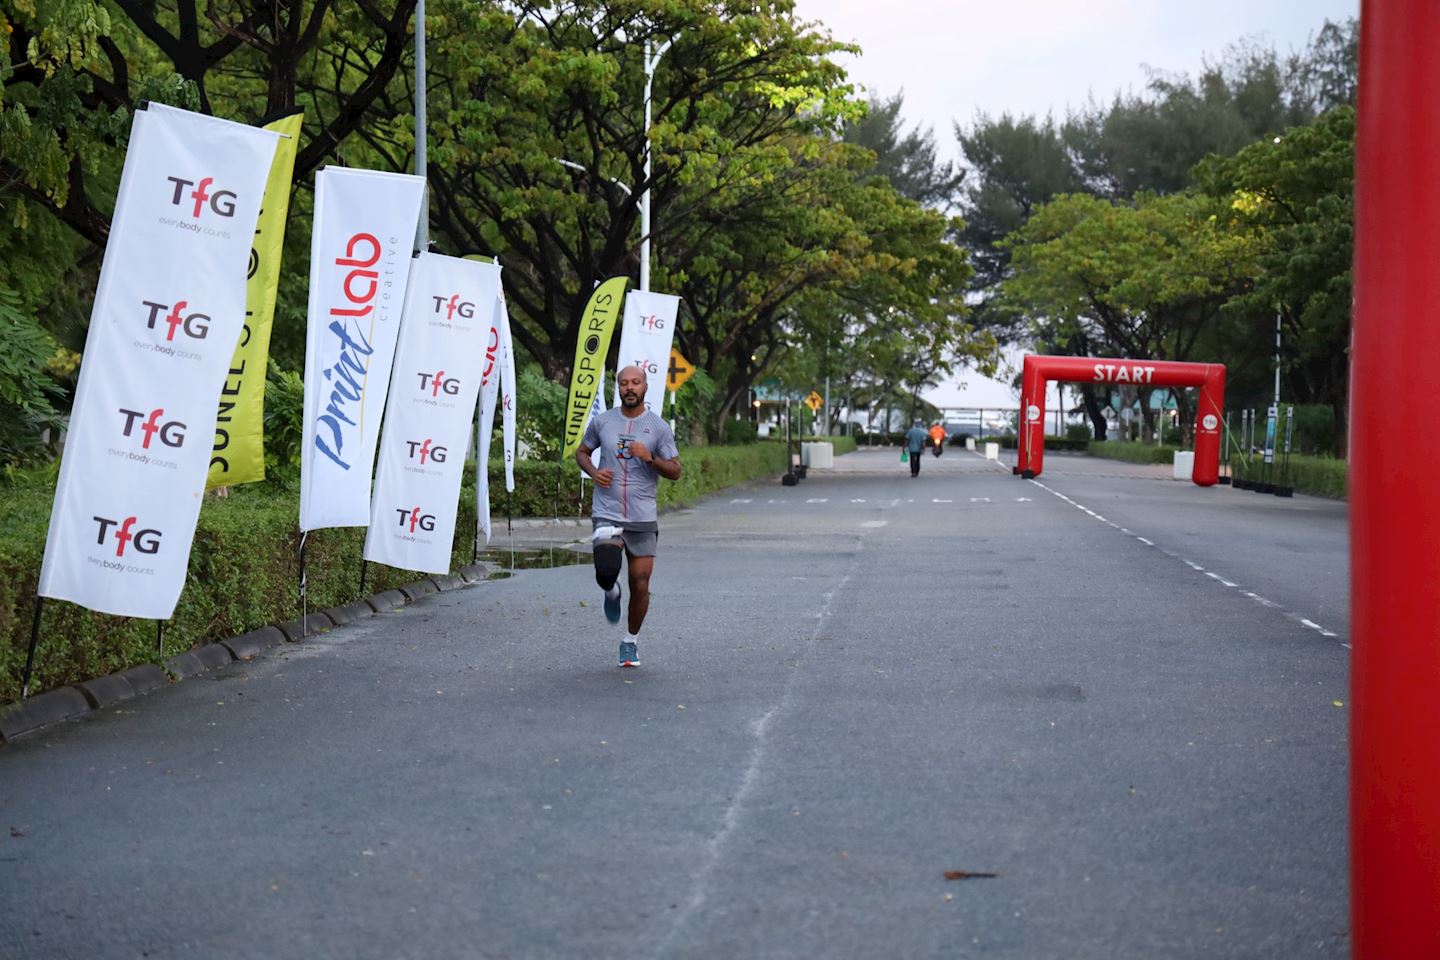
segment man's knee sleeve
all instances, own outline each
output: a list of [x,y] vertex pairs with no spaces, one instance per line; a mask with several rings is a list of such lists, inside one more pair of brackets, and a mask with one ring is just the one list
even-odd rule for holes
[[623,545],[611,541],[594,544],[593,551],[596,579],[599,586],[608,591],[613,587],[621,571],[623,556]]

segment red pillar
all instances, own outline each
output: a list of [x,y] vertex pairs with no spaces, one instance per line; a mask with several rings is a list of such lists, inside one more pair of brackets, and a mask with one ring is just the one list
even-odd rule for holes
[[1205,379],[1199,390],[1196,417],[1194,463],[1192,471],[1192,481],[1201,486],[1212,486],[1218,482],[1220,444],[1223,427],[1223,409],[1226,369],[1222,364],[1210,364],[1207,369]]
[[1360,960],[1430,960],[1440,956],[1440,489],[1440,446],[1430,434],[1429,411],[1440,391],[1440,82],[1440,3],[1435,0],[1367,0],[1363,3],[1356,167],[1355,307],[1352,348],[1350,495],[1352,594],[1351,833],[1354,954]]
[[1022,477],[1031,478],[1039,475],[1043,468],[1044,442],[1044,421],[1047,381],[1039,356],[1027,355],[1023,361],[1022,378],[1021,409],[1019,413],[1019,430],[1017,470]]

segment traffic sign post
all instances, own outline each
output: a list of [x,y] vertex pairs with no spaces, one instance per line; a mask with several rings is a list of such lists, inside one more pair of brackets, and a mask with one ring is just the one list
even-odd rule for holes
[[670,361],[667,371],[667,387],[673,394],[684,384],[695,371],[694,366],[680,354],[678,350],[672,348],[670,355]]

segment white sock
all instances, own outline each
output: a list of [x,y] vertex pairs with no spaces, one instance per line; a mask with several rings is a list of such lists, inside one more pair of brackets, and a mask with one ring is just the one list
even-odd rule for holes
[[620,595],[621,591],[620,587],[617,583],[612,585],[612,587],[608,590],[604,592],[607,597],[616,597]]
[[627,642],[636,643],[638,640],[638,633],[629,633],[627,630]]

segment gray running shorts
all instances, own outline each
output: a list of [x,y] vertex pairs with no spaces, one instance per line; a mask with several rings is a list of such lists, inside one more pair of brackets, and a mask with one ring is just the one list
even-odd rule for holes
[[[646,531],[622,530],[621,537],[628,555],[639,557],[652,557],[656,555],[658,540],[658,531]],[[619,526],[612,521],[601,518],[592,518],[592,531],[601,526]]]

